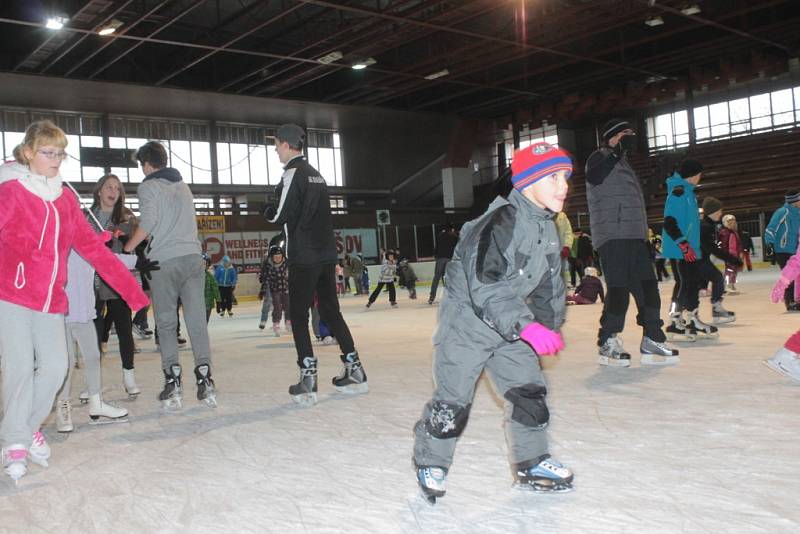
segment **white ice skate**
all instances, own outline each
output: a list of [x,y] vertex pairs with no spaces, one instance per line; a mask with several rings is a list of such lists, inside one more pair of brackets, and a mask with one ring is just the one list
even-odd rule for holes
[[71,412],[72,408],[69,400],[65,400],[63,401],[59,401],[57,406],[56,423],[57,431],[61,433],[66,433],[74,431],[74,427],[71,416]]
[[27,462],[28,452],[22,444],[13,444],[2,450],[2,459],[4,470],[13,481],[16,487],[20,478],[26,474],[27,470]]
[[797,354],[783,347],[771,358],[762,362],[774,371],[788,377],[800,384],[800,361]]
[[94,425],[115,423],[128,422],[128,410],[114,407],[103,402],[99,394],[90,395],[89,402],[89,408],[90,424]]
[[123,369],[123,381],[124,389],[131,399],[135,399],[141,392],[135,380],[135,373],[134,369]]
[[48,461],[51,456],[51,450],[45,439],[45,438],[41,431],[36,431],[32,437],[32,442],[28,452],[31,461],[43,467],[48,467]]
[[515,471],[515,482],[514,486],[519,489],[531,490],[537,492],[567,492],[573,489],[572,483],[574,476],[571,470],[554,460],[548,455],[544,455],[535,465],[518,466]]
[[705,323],[699,319],[697,309],[691,311],[687,311],[685,323],[687,327],[693,329],[697,336],[702,339],[715,339],[719,337],[718,329],[715,326]]

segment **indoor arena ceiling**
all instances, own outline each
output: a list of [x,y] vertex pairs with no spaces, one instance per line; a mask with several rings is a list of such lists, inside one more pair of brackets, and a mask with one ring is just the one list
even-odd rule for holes
[[[149,85],[340,104],[354,104],[492,118],[513,110],[563,102],[565,95],[601,95],[632,85],[683,83],[707,70],[714,73],[737,67],[757,73],[761,64],[788,65],[800,46],[800,0],[219,0],[4,0],[0,5],[0,70],[80,79],[130,82]],[[61,30],[45,27],[51,17],[63,17]]]

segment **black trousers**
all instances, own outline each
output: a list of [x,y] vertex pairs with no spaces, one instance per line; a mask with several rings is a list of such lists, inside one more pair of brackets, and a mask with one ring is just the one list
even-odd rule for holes
[[289,271],[289,309],[291,320],[294,326],[292,330],[297,356],[298,365],[302,367],[302,360],[306,357],[313,357],[314,355],[308,328],[309,312],[315,292],[318,300],[318,310],[321,318],[329,328],[337,341],[342,352],[342,361],[347,354],[355,351],[354,343],[348,327],[341,314],[336,289],[335,264],[313,266],[291,265]]
[[217,312],[219,313],[225,311],[231,311],[233,304],[233,296],[234,286],[219,286],[219,290],[221,299],[217,304]]
[[102,340],[105,330],[105,310],[113,324],[114,324],[119,342],[121,360],[123,369],[134,369],[134,344],[132,332],[131,310],[124,300],[120,299],[113,299],[107,301],[97,300],[96,305],[97,316],[94,322],[98,337],[98,340]]
[[661,282],[665,278],[669,278],[669,275],[666,269],[666,258],[659,258],[655,260],[655,267],[658,281]]
[[672,302],[678,306],[677,310],[695,311],[699,305],[699,294],[701,279],[699,261],[689,262],[682,260],[670,259],[673,270],[676,274],[672,297]]
[[[794,302],[794,282],[791,282],[787,288],[784,293],[784,302],[787,308]],[[792,255],[787,253],[775,253],[775,258],[780,268],[783,269],[788,261]]]
[[623,331],[630,297],[632,295],[638,308],[637,323],[643,327],[644,335],[657,342],[664,342],[667,338],[662,330],[663,323],[660,317],[660,295],[649,249],[645,240],[621,239],[608,241],[600,247],[599,252],[604,271],[607,288],[607,293],[601,318],[598,336],[598,346],[602,346],[612,335]]
[[712,291],[711,302],[714,303],[721,301],[723,299],[724,287],[724,278],[722,274],[719,270],[709,259],[704,257],[697,262],[698,264],[699,275],[700,279],[698,285],[698,289],[703,288],[703,283],[710,282],[712,286]]
[[391,303],[396,303],[396,291],[395,286],[393,282],[379,282],[377,286],[370,296],[368,301],[371,303],[375,302],[378,296],[385,286],[387,287],[389,294],[389,299]]

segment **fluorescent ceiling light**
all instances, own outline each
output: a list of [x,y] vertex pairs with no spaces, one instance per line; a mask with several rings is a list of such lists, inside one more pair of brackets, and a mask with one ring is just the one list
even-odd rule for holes
[[649,18],[645,20],[645,24],[651,27],[659,26],[664,24],[664,20],[659,16],[655,16]]
[[695,15],[701,13],[701,9],[698,4],[691,4],[693,5],[688,5],[685,7],[681,9],[681,12],[686,15]]
[[330,64],[342,59],[344,54],[340,51],[333,51],[317,59],[318,62],[322,64]]
[[116,30],[122,26],[123,22],[117,19],[112,19],[109,23],[102,27],[98,32],[99,35],[104,36],[113,34]]
[[446,68],[441,70],[425,76],[425,79],[429,80],[433,80],[446,76],[450,74],[449,70]]
[[372,58],[366,58],[366,59],[358,61],[352,64],[352,69],[357,70],[361,70],[367,68],[367,67],[376,63],[376,60]]
[[68,22],[68,18],[65,16],[51,16],[46,21],[46,28],[53,30],[58,30],[62,29],[64,25]]

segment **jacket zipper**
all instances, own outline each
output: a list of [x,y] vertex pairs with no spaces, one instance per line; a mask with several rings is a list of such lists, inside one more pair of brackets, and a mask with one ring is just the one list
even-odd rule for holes
[[47,312],[51,304],[53,291],[57,277],[59,257],[58,247],[60,228],[60,217],[56,208],[52,202],[49,202],[53,209],[55,230],[54,235],[54,260],[50,283],[48,289],[48,295],[42,310],[43,312]]

